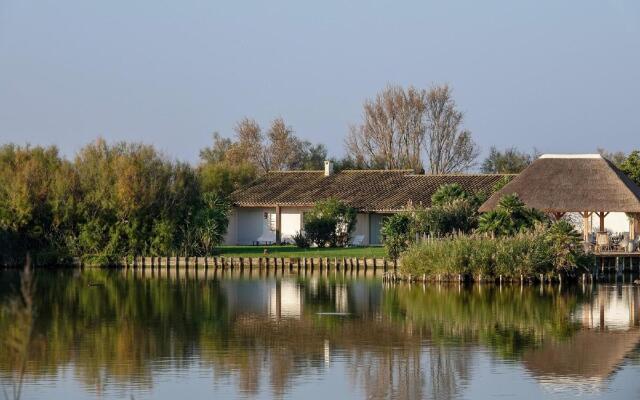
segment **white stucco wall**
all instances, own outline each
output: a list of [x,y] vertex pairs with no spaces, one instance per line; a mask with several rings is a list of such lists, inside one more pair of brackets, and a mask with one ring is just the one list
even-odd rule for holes
[[[605,229],[613,233],[628,232],[630,227],[629,220],[626,214],[621,212],[612,212],[605,217]],[[582,216],[577,213],[570,213],[566,215],[574,224],[578,231],[582,232],[583,228],[582,223]],[[595,215],[590,216],[591,232],[596,232],[599,228],[599,217]]]
[[264,213],[275,213],[275,208],[236,208],[235,212],[237,216],[235,229],[237,233],[235,243],[228,243],[231,244],[246,245],[251,244],[255,241],[271,241],[275,242],[276,237],[275,230],[270,230],[269,221],[264,219]]
[[303,225],[302,221],[303,217],[303,212],[309,209],[301,208],[297,208],[281,207],[281,225],[282,235],[281,237],[283,242],[292,242],[292,237],[297,233],[303,229]]
[[[276,238],[275,230],[270,230],[268,222],[264,217],[264,213],[275,213],[275,208],[234,208],[230,216],[229,223],[228,232],[225,238],[225,244],[230,245],[249,245],[256,241],[270,241],[275,242]],[[282,234],[281,238],[283,242],[292,242],[292,237],[303,228],[303,213],[309,210],[308,208],[281,207],[281,226]],[[358,213],[356,219],[356,224],[354,232],[352,236],[362,235],[364,238],[362,245],[370,245],[370,215],[366,213]]]
[[[264,218],[264,213],[275,214],[275,208],[234,208],[231,214],[229,221],[228,233],[225,237],[225,244],[230,245],[249,245],[256,241],[262,242],[267,241],[275,242],[276,238],[276,231],[270,229],[269,220]],[[282,233],[281,238],[283,242],[292,242],[292,236],[302,229],[302,213],[308,209],[303,208],[281,207],[281,227]],[[275,227],[275,220],[271,222]]]
[[232,245],[236,244],[237,240],[237,225],[238,227],[237,220],[237,210],[234,208],[232,208],[229,215],[229,223],[227,228],[227,232],[224,236],[223,243],[226,245]]

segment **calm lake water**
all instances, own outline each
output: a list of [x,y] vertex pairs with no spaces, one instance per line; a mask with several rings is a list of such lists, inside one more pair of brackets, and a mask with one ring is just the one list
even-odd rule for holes
[[[35,296],[36,320],[26,362],[23,399],[117,399],[276,398],[337,399],[347,398],[450,399],[521,398],[640,399],[640,291],[631,285],[620,283],[566,287],[551,286],[489,285],[460,286],[386,285],[377,277],[299,275],[269,276],[216,276],[210,271],[168,273],[94,270],[37,270]],[[0,382],[9,392],[18,375],[17,357],[5,351],[0,356]],[[0,303],[7,305],[15,297],[20,283],[17,271],[0,271]],[[8,338],[18,322],[5,311],[0,316],[0,337]]]

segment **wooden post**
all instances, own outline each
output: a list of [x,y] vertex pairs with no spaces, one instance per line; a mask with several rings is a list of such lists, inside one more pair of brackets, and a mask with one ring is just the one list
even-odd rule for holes
[[631,241],[635,240],[635,237],[637,233],[636,229],[637,221],[637,214],[633,213],[635,214],[631,214],[631,217],[629,221],[629,240]]
[[610,213],[608,212],[596,212],[596,214],[599,218],[599,232],[601,233],[606,232],[605,227],[605,217]]
[[276,244],[279,245],[281,244],[281,207],[278,205],[276,205]]
[[580,214],[582,215],[583,219],[583,241],[588,243],[589,239],[589,234],[591,230],[590,227],[590,218],[592,214],[591,212],[581,212]]

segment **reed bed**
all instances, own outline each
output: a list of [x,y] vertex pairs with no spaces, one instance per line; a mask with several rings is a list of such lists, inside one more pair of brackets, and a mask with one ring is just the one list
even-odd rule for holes
[[589,256],[577,248],[569,249],[577,254],[578,263],[574,265],[559,264],[558,246],[549,237],[546,231],[542,230],[495,238],[478,235],[460,235],[439,239],[430,239],[411,245],[401,258],[400,273],[413,278],[449,281],[466,280],[478,281],[503,279],[508,280],[539,279],[541,274],[547,278],[566,276],[570,278],[583,270]]

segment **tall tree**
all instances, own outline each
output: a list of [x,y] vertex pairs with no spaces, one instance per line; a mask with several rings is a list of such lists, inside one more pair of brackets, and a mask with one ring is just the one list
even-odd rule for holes
[[272,170],[281,170],[294,169],[300,165],[304,157],[302,143],[294,134],[293,129],[287,125],[282,118],[276,118],[271,124],[270,128],[267,133],[268,143],[263,143],[263,149],[264,157],[267,161],[264,168],[265,172]]
[[483,173],[512,174],[521,172],[524,169],[536,158],[536,152],[532,155],[520,151],[513,147],[500,151],[495,147],[492,146],[489,154],[485,160],[483,161],[481,169]]
[[326,146],[319,144],[315,145],[298,137],[292,127],[281,118],[274,119],[265,134],[257,121],[245,117],[235,125],[235,139],[224,138],[215,132],[213,137],[214,141],[212,146],[202,150],[200,156],[203,163],[216,164],[224,163],[229,167],[237,167],[249,164],[259,173],[264,173],[274,170],[321,169],[327,154]]
[[247,161],[254,165],[257,169],[264,171],[268,171],[270,166],[266,151],[263,143],[264,139],[261,128],[254,119],[244,118],[236,124],[234,129],[236,137],[236,141],[232,145],[229,152],[227,153],[226,158],[232,165],[238,165]]
[[61,232],[74,225],[77,205],[76,177],[68,162],[60,158],[56,147],[52,147],[4,145],[0,147],[0,250],[0,262],[4,258],[19,261],[27,252],[59,247],[64,238]]
[[262,148],[255,146],[256,139],[261,136],[259,126],[250,120],[245,119],[236,125],[236,135],[239,139],[235,142],[229,138],[224,138],[217,132],[213,134],[213,146],[200,150],[200,157],[201,161],[197,170],[203,192],[214,193],[220,196],[225,197],[238,188],[247,184],[255,178],[258,170],[258,165],[262,165],[262,158],[261,154]]
[[412,87],[405,89],[399,86],[388,86],[372,100],[365,100],[363,107],[363,121],[360,125],[352,126],[346,141],[347,150],[356,163],[372,168],[395,169],[409,168],[418,171],[422,169],[422,153],[425,136],[425,115],[427,92],[423,90]]
[[463,113],[458,111],[449,86],[433,86],[429,91],[410,87],[406,90],[397,86],[388,86],[372,100],[364,101],[363,123],[351,127],[346,142],[346,148],[355,165],[361,165],[369,168],[425,170],[423,159],[426,154],[427,168],[432,173],[446,173],[462,171],[472,166],[478,154],[478,150],[468,130],[462,128]]
[[631,179],[637,184],[640,185],[640,151],[634,149],[619,165],[620,169]]
[[462,127],[463,113],[458,110],[455,102],[452,97],[452,92],[448,85],[433,86],[429,91],[427,96],[426,119],[427,150],[429,163],[429,172],[436,174],[458,172],[466,170],[473,165],[478,155],[478,148],[471,137],[471,132]]

